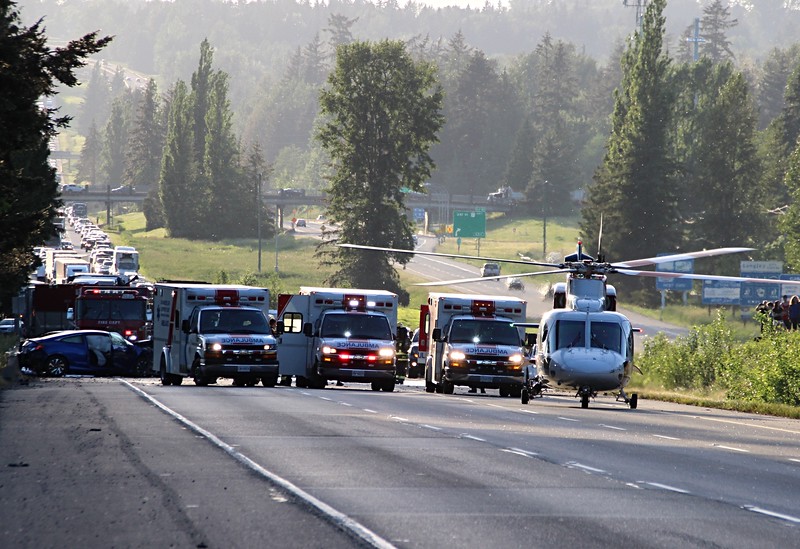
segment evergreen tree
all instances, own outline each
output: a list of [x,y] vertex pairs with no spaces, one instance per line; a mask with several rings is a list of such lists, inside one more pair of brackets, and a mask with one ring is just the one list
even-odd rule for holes
[[[274,218],[263,198],[265,190],[269,188],[273,169],[265,160],[260,144],[256,142],[249,149],[241,167],[244,183],[244,197],[254,196],[256,200],[248,200],[243,204],[244,218],[258,220],[260,217],[261,229],[261,237],[266,238],[273,237],[276,230]],[[257,223],[249,232],[254,236],[259,232]],[[243,231],[242,235],[247,235],[248,231]]]
[[[646,9],[641,33],[636,33],[623,59],[623,80],[621,88],[616,92],[612,128],[603,162],[596,172],[593,185],[589,189],[586,203],[582,211],[581,229],[586,250],[597,249],[603,216],[602,247],[609,259],[619,261],[653,256],[657,253],[673,251],[681,242],[676,220],[677,216],[674,183],[675,166],[671,153],[669,135],[674,98],[673,85],[669,77],[669,61],[663,50],[665,0],[653,0]],[[645,281],[632,278],[618,283],[632,291],[645,289]],[[647,288],[654,287],[651,280]]]
[[731,45],[726,34],[727,30],[739,24],[737,19],[730,20],[730,7],[723,4],[722,0],[712,0],[712,2],[703,9],[703,15],[701,22],[702,36],[703,40],[700,44],[701,55],[709,58],[715,63],[734,59],[734,55],[731,49]]
[[113,188],[122,184],[125,167],[125,158],[128,142],[128,125],[125,113],[125,106],[120,98],[113,102],[111,114],[105,129],[103,137],[103,145],[101,153],[101,163],[102,183]]
[[194,151],[196,164],[202,168],[205,150],[206,130],[206,120],[210,91],[210,83],[212,76],[213,51],[208,39],[203,39],[200,48],[200,57],[197,70],[193,73],[191,81],[193,118]]
[[[33,247],[57,235],[53,220],[60,205],[54,169],[48,163],[50,139],[69,123],[69,117],[59,115],[57,109],[48,106],[46,98],[54,97],[58,84],[73,87],[78,84],[74,71],[84,65],[86,57],[101,50],[112,39],[98,38],[97,33],[88,34],[57,49],[50,49],[40,20],[29,27],[23,25],[15,1],[0,0],[0,79],[3,99],[0,103],[0,171],[0,224],[3,228],[0,238],[0,310],[7,315],[11,312],[11,299],[28,280],[29,275],[40,260],[32,252]],[[39,104],[45,98],[44,105]]]
[[408,303],[408,293],[400,287],[398,276],[391,263],[406,264],[410,258],[405,254],[378,255],[374,252],[334,247],[337,242],[412,249],[411,227],[405,216],[403,187],[420,192],[435,165],[427,152],[442,124],[441,106],[442,92],[435,79],[435,69],[431,64],[412,61],[401,42],[382,41],[378,43],[356,42],[338,47],[336,66],[320,96],[321,111],[325,118],[316,136],[331,158],[333,172],[330,177],[328,213],[339,227],[332,239],[320,243],[318,254],[325,263],[338,265],[338,270],[326,281],[333,285],[389,290],[399,294],[404,305]]
[[100,62],[96,62],[93,67],[90,78],[87,84],[83,102],[81,106],[79,120],[80,124],[78,130],[85,135],[89,131],[91,126],[97,124],[104,126],[110,113],[111,106],[110,83],[103,68],[105,66]]
[[531,122],[530,117],[526,117],[515,137],[513,148],[505,171],[503,180],[505,185],[517,190],[526,188],[530,182],[533,169],[532,153],[536,142],[535,133]]
[[172,90],[166,141],[159,182],[159,197],[163,210],[165,225],[171,237],[195,238],[202,233],[202,224],[206,221],[199,206],[205,203],[205,189],[198,184],[198,171],[194,151],[194,124],[192,104],[186,84],[182,81],[178,81]]
[[160,124],[160,115],[158,111],[158,104],[157,89],[155,81],[151,79],[146,87],[138,108],[137,115],[132,127],[126,153],[126,160],[123,178],[123,184],[141,191],[147,191],[157,186],[163,153],[164,139],[164,131]]
[[88,182],[94,185],[98,183],[98,172],[101,160],[102,150],[101,136],[93,121],[84,141],[79,160],[77,174],[75,180],[79,183],[84,182]]
[[328,26],[323,31],[329,35],[328,44],[331,50],[334,52],[339,45],[350,44],[353,40],[351,28],[358,21],[358,17],[351,19],[342,14],[335,13],[331,13],[328,18]]
[[[215,239],[238,236],[255,226],[255,217],[244,218],[244,213],[255,210],[249,207],[253,200],[252,182],[245,182],[239,169],[238,146],[232,130],[232,115],[227,94],[228,86],[226,73],[214,71],[209,81],[209,93],[205,126],[206,134],[203,170],[208,187],[208,199],[204,218],[210,221],[204,224],[207,238]],[[249,184],[250,190],[246,189]]]
[[761,169],[756,153],[755,136],[755,111],[749,95],[748,85],[742,73],[734,71],[732,65],[725,63],[714,67],[709,83],[721,83],[717,86],[708,86],[712,93],[704,94],[699,102],[696,129],[695,155],[697,159],[691,190],[696,217],[695,222],[689,226],[689,240],[693,245],[708,248],[730,246],[762,246],[764,217],[757,182]]
[[800,142],[799,140],[789,160],[784,183],[791,193],[791,200],[784,216],[780,217],[780,224],[781,232],[785,234],[785,255],[786,267],[791,272],[798,272],[800,268]]

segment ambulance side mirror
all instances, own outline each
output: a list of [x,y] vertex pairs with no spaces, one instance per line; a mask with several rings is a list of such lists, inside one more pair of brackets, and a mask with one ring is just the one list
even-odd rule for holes
[[432,339],[435,341],[439,342],[444,341],[441,328],[434,328],[433,332],[432,333]]
[[303,334],[308,337],[313,337],[313,328],[312,323],[305,323],[303,326]]
[[285,332],[285,325],[283,320],[278,320],[276,323],[276,332],[279,336]]
[[181,324],[181,331],[186,334],[190,333],[190,329],[189,320],[187,319],[188,320],[183,320]]
[[533,333],[526,333],[525,336],[525,346],[535,346],[537,337],[537,335]]

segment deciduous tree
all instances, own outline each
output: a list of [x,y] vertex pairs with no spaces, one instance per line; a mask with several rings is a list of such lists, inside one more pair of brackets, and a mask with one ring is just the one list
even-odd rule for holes
[[316,136],[330,157],[332,173],[329,180],[329,217],[340,226],[317,250],[324,262],[339,266],[328,281],[332,285],[384,289],[398,293],[404,303],[408,303],[408,293],[400,287],[392,262],[404,264],[411,258],[404,254],[385,254],[334,247],[337,242],[412,249],[411,228],[405,216],[403,187],[420,192],[434,165],[428,153],[443,122],[441,112],[442,92],[436,80],[434,67],[427,63],[413,61],[400,41],[382,41],[377,43],[356,42],[338,47],[336,66],[320,96],[321,112],[324,117]]

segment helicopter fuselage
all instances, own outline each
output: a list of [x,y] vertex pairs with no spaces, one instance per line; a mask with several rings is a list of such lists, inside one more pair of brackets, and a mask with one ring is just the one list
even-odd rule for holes
[[634,347],[633,329],[629,320],[620,313],[600,310],[591,312],[565,309],[556,309],[545,314],[539,324],[535,357],[535,366],[538,375],[547,380],[551,387],[573,388],[578,391],[594,394],[598,392],[620,390],[628,384],[634,367],[633,360]]

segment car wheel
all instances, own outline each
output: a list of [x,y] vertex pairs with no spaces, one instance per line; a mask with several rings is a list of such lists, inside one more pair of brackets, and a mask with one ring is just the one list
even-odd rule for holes
[[208,386],[208,380],[202,373],[198,362],[197,361],[193,364],[192,371],[192,375],[195,385],[200,386]]
[[150,377],[152,370],[152,365],[151,360],[146,353],[139,356],[136,363],[134,373],[136,377]]
[[69,365],[67,359],[60,355],[54,355],[48,358],[45,373],[47,375],[55,377],[61,377],[68,374],[69,370]]

